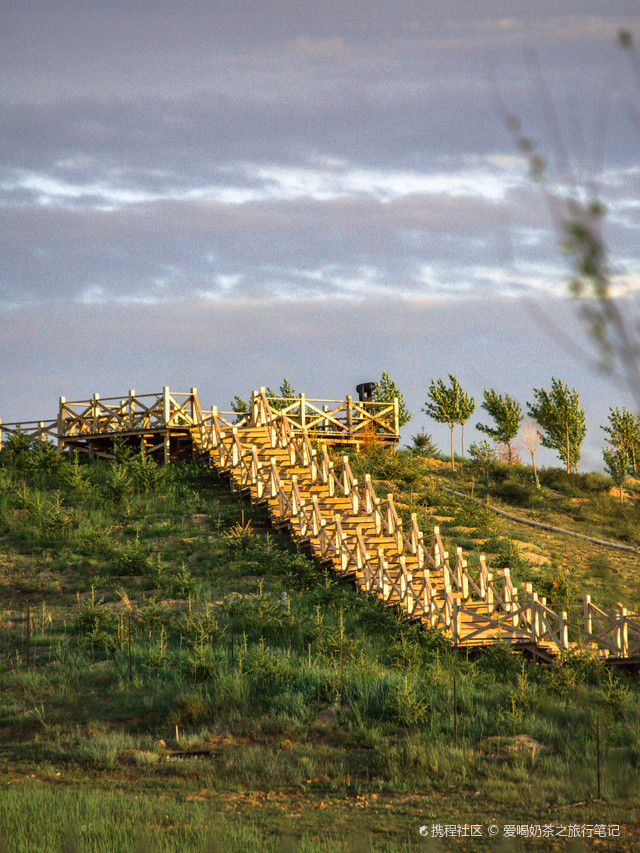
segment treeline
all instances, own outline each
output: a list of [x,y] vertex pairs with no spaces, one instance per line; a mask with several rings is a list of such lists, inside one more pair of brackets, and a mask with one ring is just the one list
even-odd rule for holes
[[[519,402],[509,395],[485,388],[481,407],[493,421],[489,424],[478,422],[476,428],[493,439],[494,447],[487,440],[470,445],[469,454],[475,461],[488,463],[496,457],[496,448],[500,449],[507,462],[514,461],[514,440],[523,429],[523,446],[530,452],[535,475],[535,452],[540,445],[555,451],[568,472],[577,471],[586,430],[585,410],[580,407],[579,396],[575,388],[571,389],[557,378],[552,377],[550,389],[533,388],[533,402],[526,402],[526,412],[533,422],[524,422],[524,413]],[[606,436],[603,454],[606,470],[620,489],[628,475],[637,476],[638,457],[640,453],[640,417],[625,409],[609,407],[608,424],[602,427]],[[464,427],[476,409],[476,400],[465,392],[457,378],[449,373],[449,383],[440,378],[431,382],[423,411],[437,422],[449,424],[451,432],[451,465],[455,468],[453,433],[458,424],[462,430],[462,458],[465,454]],[[413,441],[420,441],[422,437],[416,436]]]

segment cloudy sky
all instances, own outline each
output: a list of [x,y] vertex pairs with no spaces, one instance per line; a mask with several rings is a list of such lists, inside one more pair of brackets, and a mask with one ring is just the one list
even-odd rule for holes
[[638,78],[615,36],[622,27],[640,35],[637,0],[484,0],[239,2],[194,0],[44,0],[0,1],[0,415],[4,421],[52,417],[59,397],[118,396],[132,387],[144,394],[167,384],[179,391],[197,385],[203,404],[227,408],[232,396],[287,377],[310,397],[342,397],[386,369],[397,381],[415,413],[405,439],[425,425],[446,448],[447,435],[420,414],[430,380],[454,372],[477,399],[488,386],[526,401],[555,374],[581,392],[591,428],[585,451],[586,468],[599,465],[600,430],[609,405],[632,405],[626,390],[592,369],[585,332],[565,294],[569,268],[541,192],[504,121],[504,111],[522,118],[523,131],[549,159],[548,189],[553,192],[595,191],[607,205],[606,234],[617,285],[638,309],[639,271],[640,132]]

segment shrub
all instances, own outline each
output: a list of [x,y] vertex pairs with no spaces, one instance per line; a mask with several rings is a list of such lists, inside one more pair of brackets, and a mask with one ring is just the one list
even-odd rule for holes
[[410,449],[417,454],[428,457],[438,457],[439,451],[433,440],[432,435],[425,432],[424,426],[419,434],[412,436],[412,446]]
[[188,692],[179,695],[176,697],[174,710],[169,715],[168,721],[170,725],[185,724],[197,725],[205,721],[210,717],[211,709],[210,702],[200,693],[192,692]]
[[405,674],[403,682],[394,689],[390,699],[391,718],[400,725],[409,726],[419,725],[426,717],[431,707],[425,700],[416,682],[410,679]]
[[114,571],[115,574],[128,576],[143,575],[149,570],[149,561],[147,552],[145,548],[139,541],[138,536],[136,536],[136,540],[115,550],[112,558]]
[[523,506],[528,506],[537,497],[538,491],[533,482],[525,481],[515,477],[508,477],[501,485],[497,493],[510,503],[514,503]]

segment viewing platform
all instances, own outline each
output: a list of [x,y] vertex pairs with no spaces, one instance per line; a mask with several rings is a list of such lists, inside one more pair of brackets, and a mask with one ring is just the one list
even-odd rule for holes
[[[221,417],[230,425],[247,426],[255,422],[259,392],[253,392],[248,413],[224,412],[217,409],[202,410],[195,386],[188,392],[173,392],[166,385],[161,392],[153,394],[138,394],[131,389],[126,397],[101,398],[97,392],[89,400],[69,401],[60,396],[57,417],[50,420],[0,423],[0,449],[11,435],[22,434],[35,441],[51,441],[64,450],[86,454],[91,458],[113,459],[116,440],[137,453],[141,451],[162,462],[191,457],[203,434],[212,431],[214,416]],[[302,394],[294,398],[269,398],[272,407],[287,418],[293,433],[305,434],[326,444],[360,448],[374,442],[395,446],[399,440],[398,399],[389,402],[357,401],[348,396],[343,400],[326,400],[310,399]]]

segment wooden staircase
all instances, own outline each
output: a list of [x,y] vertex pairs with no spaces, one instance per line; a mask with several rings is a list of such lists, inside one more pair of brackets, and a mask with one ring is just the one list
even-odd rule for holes
[[159,394],[141,395],[132,390],[123,398],[102,398],[96,393],[90,400],[68,401],[61,396],[56,420],[5,424],[0,421],[0,441],[22,434],[37,442],[57,441],[59,448],[113,460],[117,440],[165,462],[192,453],[228,477],[232,488],[267,506],[275,528],[285,529],[324,566],[429,628],[442,632],[455,646],[470,648],[505,642],[546,662],[567,651],[587,651],[613,664],[640,667],[640,617],[620,605],[613,614],[599,609],[586,594],[582,602],[558,614],[526,583],[522,591],[514,587],[508,568],[489,573],[483,555],[472,571],[459,548],[451,555],[446,551],[437,526],[426,540],[414,515],[403,525],[390,494],[380,500],[368,475],[361,484],[353,476],[347,456],[334,465],[326,444],[360,446],[370,434],[391,445],[398,440],[398,403],[357,403],[348,396],[344,402],[278,398],[278,411],[271,406],[264,389],[252,395],[250,412],[233,423],[215,408],[202,412],[195,387],[188,393],[174,393],[166,386]]
[[428,628],[439,630],[457,647],[475,647],[504,642],[547,662],[564,651],[583,649],[613,662],[628,662],[640,654],[640,621],[622,607],[613,618],[596,607],[585,597],[580,621],[570,620],[566,612],[555,613],[528,583],[521,593],[513,586],[508,568],[493,576],[481,555],[477,572],[472,575],[459,547],[454,557],[446,552],[437,526],[427,545],[414,513],[406,531],[389,493],[383,501],[376,494],[368,474],[362,484],[353,477],[346,455],[336,468],[325,445],[316,451],[307,434],[292,429],[286,414],[272,410],[264,390],[253,393],[250,416],[234,426],[214,410],[191,430],[195,450],[220,473],[229,477],[232,490],[248,494],[253,502],[266,505],[275,528],[288,530],[297,542],[307,547],[316,559],[340,577],[355,582],[361,589],[402,610]]

